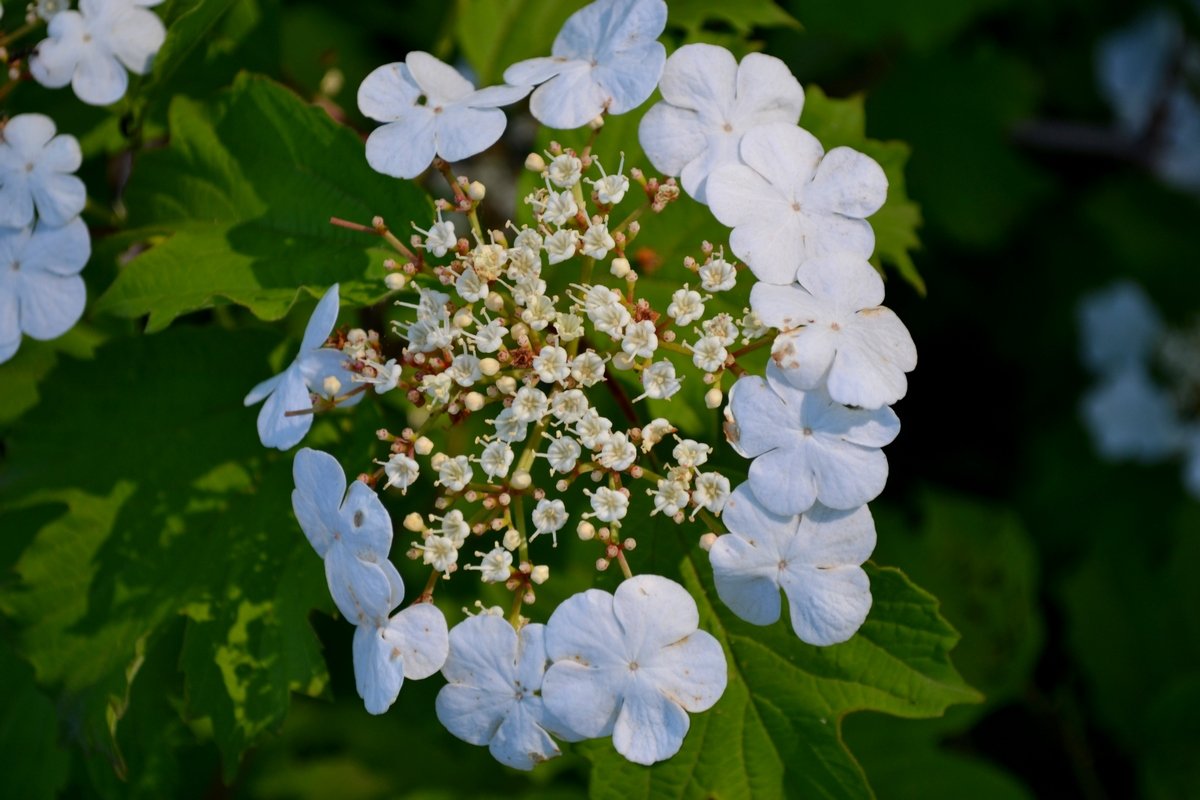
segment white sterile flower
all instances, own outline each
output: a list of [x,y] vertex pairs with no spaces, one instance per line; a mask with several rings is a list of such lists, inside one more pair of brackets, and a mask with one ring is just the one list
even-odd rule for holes
[[701,318],[706,310],[703,299],[699,292],[690,289],[686,286],[673,292],[671,302],[668,306],[667,313],[678,325],[686,325]]
[[736,268],[723,258],[714,258],[699,268],[698,274],[701,279],[702,288],[706,291],[715,292],[731,290],[736,285]]
[[505,477],[514,458],[514,452],[507,442],[501,441],[494,441],[486,446],[479,457],[480,466],[488,477],[493,479]]
[[622,492],[606,487],[600,487],[594,491],[586,490],[593,512],[583,515],[587,517],[593,516],[603,522],[610,523],[618,521],[625,517],[628,509],[628,497]]
[[85,103],[100,106],[112,104],[124,96],[129,81],[126,69],[140,75],[147,74],[165,38],[165,28],[159,17],[144,7],[157,5],[160,0],[80,0],[78,11],[61,11],[50,20],[47,30],[48,38],[38,44],[29,60],[30,73],[38,83],[51,88],[60,88],[70,84],[78,98]]
[[488,283],[481,278],[473,267],[467,266],[456,280],[455,288],[460,297],[470,303],[477,302],[486,298],[490,291]]
[[908,387],[905,373],[916,367],[917,353],[911,335],[895,313],[882,305],[885,285],[873,265],[856,255],[840,254],[809,259],[798,268],[797,283],[785,287],[758,283],[751,290],[751,305],[763,322],[782,331],[772,345],[772,357],[790,383],[805,390],[824,382],[831,397],[839,403],[867,408],[893,404],[904,396]]
[[547,449],[546,456],[552,469],[563,474],[569,473],[574,470],[581,452],[581,447],[572,437],[561,436],[554,439]]
[[533,360],[532,366],[541,381],[548,383],[563,383],[569,378],[571,371],[569,356],[565,349],[557,346],[544,346]]
[[483,378],[478,357],[468,353],[461,353],[455,356],[447,372],[454,382],[463,387],[470,387]]
[[483,558],[479,566],[467,565],[464,569],[481,571],[481,581],[489,583],[502,583],[508,580],[512,572],[511,568],[513,557],[511,553],[502,546],[497,546],[487,553],[476,552],[475,556]]
[[758,53],[747,54],[740,65],[727,49],[709,44],[688,44],[675,51],[667,61],[659,86],[663,99],[647,112],[639,125],[639,140],[652,164],[666,175],[679,176],[685,192],[706,204],[706,181],[710,173],[724,164],[739,164],[739,145],[745,132],[770,123],[795,124],[802,114],[804,90],[781,59]]
[[720,513],[724,507],[730,495],[730,482],[726,476],[713,472],[699,474],[695,479],[692,494],[692,500],[698,508],[703,508],[714,513]]
[[732,317],[727,313],[722,312],[707,320],[702,323],[702,328],[706,335],[717,337],[723,345],[730,346],[737,340],[738,334],[737,326]]
[[436,482],[450,492],[460,492],[469,484],[473,477],[473,470],[467,456],[460,455],[446,458],[437,467],[439,477]]
[[706,336],[699,339],[695,344],[690,346],[693,353],[693,364],[704,372],[713,373],[723,368],[728,357],[728,352],[721,340],[714,336]]
[[23,333],[40,340],[53,339],[68,331],[81,318],[86,302],[86,291],[83,279],[79,275],[90,257],[90,239],[86,225],[77,218],[65,226],[53,228],[40,223],[32,227],[8,229],[0,228],[0,364],[6,361],[18,351]]
[[709,445],[690,439],[683,439],[678,441],[672,452],[672,457],[679,466],[690,468],[698,467],[706,463],[712,449]]
[[551,401],[551,412],[558,421],[567,424],[572,424],[580,420],[590,407],[586,396],[580,389],[571,389],[556,394]]
[[505,70],[504,80],[515,85],[542,84],[530,97],[530,112],[543,124],[551,128],[568,129],[581,127],[602,113],[619,114],[632,110],[649,98],[658,83],[666,58],[665,47],[655,40],[664,30],[667,18],[667,4],[661,0],[595,0],[569,17],[553,43],[550,57],[535,58],[513,64]]
[[657,490],[645,490],[653,498],[654,508],[651,513],[652,516],[660,512],[670,517],[674,516],[687,506],[689,500],[688,485],[679,481],[660,479],[657,483]]
[[522,422],[535,423],[545,416],[549,407],[549,401],[544,392],[534,387],[525,386],[517,391],[511,407],[516,418]]
[[[298,355],[283,372],[256,385],[243,400],[246,407],[266,399],[257,419],[257,429],[263,446],[287,450],[300,442],[311,428],[314,413],[304,413],[288,416],[289,411],[310,412],[314,406],[309,392],[323,394],[326,377],[334,376],[342,385],[351,386],[354,376],[345,367],[346,356],[337,349],[322,347],[336,323],[339,301],[338,284],[334,284],[322,296],[307,324]],[[340,405],[348,406],[360,402],[362,393],[347,397]]]
[[293,464],[295,488],[292,493],[292,506],[301,528],[319,556],[323,558],[330,593],[343,617],[357,625],[385,616],[401,601],[404,592],[403,581],[388,557],[392,541],[392,521],[376,493],[364,483],[355,480],[347,490],[345,474],[336,459],[324,452],[303,448],[296,454]]
[[353,640],[353,658],[357,690],[370,714],[383,714],[395,701],[405,678],[416,680],[427,678],[441,669],[448,655],[449,645],[447,625],[443,613],[430,603],[419,603],[401,611],[390,618],[384,617],[358,626]]
[[518,101],[530,91],[526,86],[494,86],[478,90],[456,70],[427,53],[415,51],[408,53],[405,61],[384,65],[371,72],[359,87],[357,99],[359,109],[365,116],[385,124],[371,133],[366,144],[366,156],[371,167],[381,173],[400,178],[415,178],[430,165],[436,155],[448,161],[458,161],[484,151],[499,139],[506,125],[505,114],[498,108]]
[[582,237],[582,254],[597,259],[604,259],[615,246],[615,241],[609,232],[607,224],[603,222],[593,222]]
[[572,228],[566,228],[558,231],[546,238],[544,246],[548,256],[548,264],[554,264],[560,263],[574,257],[580,240],[579,232]]
[[599,308],[593,313],[589,313],[589,317],[596,329],[615,339],[623,339],[625,326],[630,323],[632,318],[627,308],[619,302],[614,302]]
[[561,499],[550,500],[543,498],[538,503],[532,514],[532,520],[535,525],[535,531],[530,538],[530,542],[543,534],[548,533],[552,534],[553,546],[557,546],[556,532],[563,528],[569,518],[564,503]]
[[568,598],[550,615],[545,636],[547,655],[552,662],[543,680],[543,698],[551,714],[573,734],[586,738],[612,735],[614,749],[632,762],[648,765],[675,755],[689,727],[688,712],[697,713],[713,706],[727,687],[727,666],[721,646],[711,634],[698,629],[699,617],[695,601],[679,584],[657,575],[640,575],[624,581],[613,595],[595,588]]
[[538,763],[561,755],[549,732],[557,729],[542,696],[542,683],[547,663],[543,624],[527,624],[518,632],[501,616],[481,614],[465,619],[449,632],[449,655],[442,670],[448,682],[437,695],[436,710],[439,721],[454,735],[471,744],[488,745],[491,753],[501,764],[528,771]]
[[574,219],[579,210],[571,190],[565,190],[558,193],[550,192],[541,215],[543,220],[550,225],[561,226]]
[[556,320],[557,316],[553,298],[544,295],[540,295],[529,299],[521,315],[522,320],[531,328],[536,331],[543,330]]
[[669,421],[660,417],[653,420],[642,428],[642,443],[641,448],[643,452],[648,452],[666,436],[676,431],[675,427],[671,425]]
[[664,360],[656,362],[642,371],[642,380],[644,391],[642,397],[647,397],[655,399],[668,399],[681,389],[681,381],[677,378],[674,366],[672,362]]
[[503,344],[503,337],[508,334],[509,329],[503,325],[501,319],[495,319],[479,327],[478,331],[472,336],[472,341],[479,352],[488,353],[493,353],[499,350]]
[[601,416],[595,408],[589,408],[576,425],[575,431],[583,445],[589,449],[595,449],[602,446],[604,440],[609,436],[612,429],[612,422],[607,418]]
[[826,153],[813,135],[793,125],[772,124],[747,132],[739,147],[744,165],[722,165],[710,175],[707,186],[708,201],[715,218],[731,228],[730,247],[761,281],[787,285],[795,279],[797,267],[809,258],[841,252],[868,258],[874,249],[875,236],[866,218],[880,209],[886,198],[888,181],[881,167],[868,157],[847,147],[837,147]]
[[605,371],[605,361],[591,349],[576,356],[572,363],[572,377],[582,385],[588,388],[604,379]]
[[748,476],[758,498],[771,511],[781,514],[800,514],[818,501],[831,508],[852,509],[875,498],[885,487],[888,470],[886,457],[880,449],[898,436],[900,425],[895,413],[887,406],[875,410],[851,409],[832,400],[821,385],[806,392],[787,383],[774,363],[767,363],[766,378],[751,375],[740,378],[730,390],[728,410],[734,423],[726,429],[729,442],[740,455],[753,459]]
[[763,506],[747,484],[742,484],[732,493],[721,516],[730,533],[719,536],[709,552],[718,596],[737,616],[755,625],[769,625],[780,619],[780,588],[787,597],[792,627],[801,640],[822,647],[850,640],[865,620],[872,603],[868,576],[860,566],[870,555],[877,541],[874,523],[867,505],[839,512],[817,504],[800,516],[775,514]]
[[82,154],[77,138],[68,134],[57,134],[53,119],[41,114],[30,113],[13,116],[0,129],[0,226],[15,228],[25,227],[33,223],[35,207],[40,224],[58,227],[63,226],[81,213],[86,202],[86,186],[74,173],[82,164]]
[[582,160],[570,153],[563,153],[551,160],[546,171],[546,175],[550,181],[560,188],[569,189],[578,183],[581,177],[582,169]]
[[1101,455],[1112,460],[1132,459],[1147,462],[1159,460],[1183,447],[1182,425],[1170,393],[1153,382],[1143,366],[1133,365],[1111,376],[1084,396],[1082,406],[1084,420]]
[[416,481],[419,475],[419,465],[414,459],[404,453],[395,453],[385,462],[375,462],[384,464],[384,470],[388,479],[385,484],[384,488],[397,487],[405,494],[408,488]]
[[597,462],[607,469],[622,471],[629,468],[636,459],[637,449],[628,439],[625,433],[615,433],[606,438],[596,457]]
[[454,250],[457,246],[458,239],[453,222],[442,218],[442,211],[437,209],[437,221],[427,230],[417,228],[414,222],[413,227],[419,232],[425,234],[424,246],[426,250],[441,259],[448,251]]
[[598,158],[593,155],[593,159],[603,176],[599,179],[584,179],[592,185],[599,203],[607,205],[614,205],[620,202],[628,190],[630,184],[628,178],[622,174],[624,165],[624,153],[622,153],[618,171],[610,175],[606,173]]
[[658,347],[658,338],[654,323],[649,320],[643,320],[626,326],[622,340],[622,348],[624,352],[633,357],[649,358],[653,356]]
[[569,342],[578,339],[584,335],[583,318],[573,313],[565,313],[557,312],[555,318],[554,325],[560,342]]
[[470,528],[461,510],[455,509],[448,512],[441,520],[440,535],[450,540],[456,548],[462,548],[470,532]]
[[511,443],[523,441],[527,437],[528,423],[518,419],[511,408],[504,408],[492,422],[496,431],[496,438],[502,441]]
[[1079,303],[1078,315],[1081,334],[1082,356],[1085,364],[1098,374],[1114,374],[1132,366],[1144,364],[1164,334],[1164,326],[1157,309],[1139,285],[1129,280],[1122,280],[1104,289],[1087,294]]

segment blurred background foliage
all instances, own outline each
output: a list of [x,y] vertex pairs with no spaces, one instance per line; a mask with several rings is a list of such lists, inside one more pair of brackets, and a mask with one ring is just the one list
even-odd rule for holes
[[[1175,466],[1110,465],[1097,459],[1077,414],[1087,377],[1079,365],[1075,310],[1080,294],[1126,275],[1142,283],[1171,323],[1191,322],[1200,304],[1195,240],[1200,204],[1149,175],[1139,143],[1095,149],[1114,123],[1093,77],[1096,42],[1154,5],[1174,7],[1194,33],[1200,30],[1194,5],[1166,0],[922,0],[918,3],[670,0],[669,39],[713,41],[740,53],[759,48],[786,60],[809,92],[807,126],[826,96],[864,103],[867,136],[910,145],[903,176],[921,217],[920,242],[896,242],[887,299],[911,328],[922,359],[900,411],[904,433],[888,451],[893,476],[874,508],[880,532],[876,563],[896,566],[940,600],[942,614],[962,635],[953,663],[984,699],[922,722],[866,713],[848,715],[843,736],[880,798],[1188,798],[1200,796],[1200,593],[1200,503],[1184,494]],[[102,239],[84,276],[103,313],[56,342],[26,342],[0,376],[0,676],[0,781],[6,797],[107,796],[282,798],[576,797],[586,793],[595,753],[582,748],[527,775],[509,771],[429,722],[436,682],[409,682],[389,715],[369,718],[354,695],[349,627],[309,608],[330,610],[315,560],[290,524],[272,524],[238,462],[262,471],[257,491],[287,496],[290,461],[267,462],[252,434],[254,410],[214,419],[193,391],[157,377],[177,371],[207,376],[206,390],[240,395],[290,352],[274,328],[221,304],[125,349],[95,352],[103,341],[142,329],[148,309],[132,269],[113,287],[119,253],[173,220],[151,180],[123,189],[129,138],[158,143],[172,126],[167,99],[176,94],[207,104],[245,70],[271,76],[360,132],[370,128],[355,108],[354,91],[367,72],[416,48],[458,60],[486,84],[515,59],[542,53],[573,6],[556,0],[416,0],[402,4],[264,0],[168,0],[163,15],[190,32],[189,45],[163,51],[155,72],[114,116],[33,86],[21,86],[20,111],[47,109],[85,145],[88,188],[111,208],[131,210],[141,227]],[[221,121],[278,101],[272,91],[242,77],[240,98],[211,117],[212,134],[190,153],[203,163],[256,160]],[[420,213],[420,201],[360,167],[349,215]],[[211,222],[222,237],[288,201],[287,186],[264,198],[239,194],[232,178]],[[372,411],[363,409],[351,434],[336,420],[314,427],[314,447],[343,435],[345,451],[369,453]],[[295,142],[318,173],[342,169],[332,152],[355,147],[353,137],[330,125],[328,142]],[[284,315],[296,294],[276,291],[241,298],[269,320]],[[380,254],[370,254],[357,268],[360,302],[378,282]],[[251,675],[235,708],[211,700],[232,675]],[[531,146],[536,131],[514,124],[502,146],[519,155]],[[303,261],[311,243],[300,231],[278,257]],[[224,653],[206,669],[179,670],[188,653]],[[335,258],[345,241],[322,229],[319,257]],[[141,487],[106,479],[132,468],[149,477]],[[167,251],[159,268],[186,269],[187,252]],[[180,615],[173,606],[180,585],[195,593]],[[69,373],[80,392],[55,391],[52,383]],[[144,159],[168,163],[175,151],[155,147]],[[591,788],[598,797],[623,793],[600,779]],[[169,504],[181,486],[193,498],[185,509]],[[189,247],[201,247],[213,230],[197,226]],[[145,619],[157,621],[153,641],[140,634]],[[276,134],[287,138],[290,121],[280,111]],[[112,423],[113,418],[142,420],[135,431]],[[205,297],[168,315],[212,305]],[[472,173],[489,182],[484,161]]]

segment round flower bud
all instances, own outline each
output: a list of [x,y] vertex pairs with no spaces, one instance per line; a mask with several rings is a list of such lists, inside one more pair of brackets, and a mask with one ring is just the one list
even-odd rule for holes
[[432,457],[431,462],[431,466],[434,470],[438,470],[443,463],[450,457],[446,453],[439,452]]
[[618,257],[613,259],[610,266],[610,273],[616,277],[622,278],[630,274],[631,268],[629,261],[625,258]]
[[483,394],[473,391],[467,394],[464,400],[464,405],[466,409],[472,412],[478,411],[485,405],[486,399]]
[[454,316],[453,321],[454,326],[459,329],[467,329],[473,322],[473,316],[469,309],[462,309]]
[[433,450],[435,444],[428,437],[422,436],[414,442],[414,451],[419,455],[425,456],[430,454]]
[[593,539],[596,534],[595,526],[585,520],[581,520],[577,526],[577,534],[580,540],[587,541]]
[[480,181],[472,181],[467,188],[467,195],[473,200],[477,202],[483,200],[486,194],[486,188]]
[[510,480],[510,484],[514,490],[522,491],[528,488],[532,483],[532,477],[528,470],[521,469],[514,472]]
[[385,285],[389,290],[396,291],[401,289],[407,284],[407,277],[402,273],[397,272],[387,273],[384,279]]
[[606,123],[602,114],[591,119],[588,123],[588,127],[592,130],[600,130],[604,125]]
[[707,408],[711,409],[715,409],[721,406],[723,399],[723,391],[718,387],[713,387],[704,395],[704,401]]
[[530,577],[532,582],[539,585],[545,582],[549,576],[549,567],[546,565],[537,565],[531,570]]
[[340,381],[337,377],[331,375],[326,377],[323,383],[323,390],[327,396],[335,396],[340,390],[342,385]]
[[701,548],[705,551],[709,551],[712,547],[718,538],[715,533],[709,532],[701,536],[699,543]]
[[496,292],[490,292],[484,300],[484,305],[489,311],[498,312],[502,310],[504,306],[504,300],[503,296]]
[[516,379],[509,375],[506,375],[499,378],[496,382],[496,386],[503,394],[510,395],[515,393],[517,389]]
[[515,550],[520,544],[520,534],[518,530],[514,528],[509,528],[506,532],[503,538],[502,543],[505,548],[510,551]]
[[609,561],[603,558],[601,558],[596,560],[596,569],[599,571],[606,571],[609,565]]
[[546,163],[543,157],[537,153],[530,153],[526,158],[524,164],[525,168],[536,173],[540,173],[546,169]]
[[423,531],[425,527],[423,517],[417,512],[411,512],[403,519],[403,524],[406,529],[412,532],[419,532]]
[[485,376],[493,376],[500,370],[500,364],[497,359],[489,357],[480,360],[478,365],[481,373]]
[[632,368],[634,359],[627,353],[621,351],[614,355],[610,362],[614,369],[627,370]]

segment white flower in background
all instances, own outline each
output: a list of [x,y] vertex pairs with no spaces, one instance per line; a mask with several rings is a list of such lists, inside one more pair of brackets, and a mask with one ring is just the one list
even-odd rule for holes
[[54,339],[72,328],[83,313],[87,296],[84,282],[79,273],[90,258],[90,239],[86,225],[77,218],[64,227],[50,227],[40,224],[30,227],[0,230],[0,364],[12,357],[20,347],[22,332],[38,340]]
[[622,582],[613,595],[595,588],[570,597],[553,612],[545,628],[546,655],[553,662],[543,678],[543,698],[552,716],[571,734],[584,738],[612,735],[615,750],[634,763],[651,764],[669,758],[678,751],[690,725],[688,712],[697,713],[712,707],[727,688],[727,667],[721,646],[711,634],[698,630],[699,616],[694,599],[679,584],[657,575],[641,575]]
[[60,88],[70,84],[78,98],[85,103],[100,106],[112,104],[124,97],[128,84],[127,70],[143,76],[149,72],[153,59],[165,40],[165,28],[158,16],[145,8],[159,4],[162,0],[80,0],[78,11],[60,11],[48,22],[48,38],[38,44],[29,60],[30,72],[36,81],[49,88]]
[[543,124],[551,128],[566,129],[581,127],[602,113],[619,114],[632,110],[649,98],[657,85],[666,59],[665,48],[656,39],[664,30],[667,18],[667,4],[662,0],[597,0],[570,15],[551,47],[552,56],[530,59],[508,66],[503,79],[511,84],[528,85],[542,84],[530,98],[530,112]]
[[[69,9],[70,0],[37,0],[36,9],[37,16],[44,21],[48,22],[59,13]],[[151,3],[144,3],[141,5],[154,5]]]
[[801,640],[814,645],[831,645],[850,639],[865,620],[871,606],[869,579],[861,566],[875,548],[876,534],[872,516],[865,505],[852,510],[835,511],[817,504],[800,516],[775,514],[761,505],[748,484],[741,484],[728,499],[722,518],[730,532],[717,538],[709,553],[718,595],[737,616],[755,625],[769,625],[780,619],[780,589],[787,596],[792,627]]
[[460,492],[469,484],[473,477],[473,470],[467,456],[460,456],[445,458],[437,467],[439,477],[436,483],[440,484],[449,492]]
[[762,282],[787,285],[795,279],[797,268],[809,258],[841,252],[868,258],[874,249],[874,233],[865,218],[879,210],[886,200],[887,179],[881,167],[870,158],[847,147],[837,147],[825,154],[819,141],[805,130],[792,125],[776,123],[752,129],[742,139],[739,151],[744,164],[720,166],[710,174],[706,189],[709,206],[719,221],[731,227],[730,247]]
[[1121,370],[1084,395],[1082,411],[1085,422],[1101,455],[1112,460],[1130,459],[1148,462],[1161,459],[1181,449],[1183,445],[1182,425],[1170,393],[1151,380],[1144,367],[1137,365]]
[[1186,488],[1195,498],[1200,499],[1200,425],[1194,427],[1187,435],[1185,447],[1184,482]]
[[688,44],[675,51],[667,61],[659,85],[663,100],[649,109],[639,125],[639,140],[653,166],[667,175],[678,176],[685,191],[701,203],[706,203],[706,182],[709,174],[719,166],[740,163],[739,145],[745,132],[769,123],[797,124],[804,104],[804,90],[781,59],[758,53],[747,54],[740,65],[726,48],[708,44]]
[[528,86],[494,86],[478,90],[456,70],[427,53],[415,51],[408,53],[405,61],[384,65],[371,72],[359,87],[357,98],[359,109],[365,116],[385,124],[371,133],[366,144],[366,156],[371,167],[381,173],[400,178],[413,178],[425,170],[437,155],[448,161],[458,161],[482,152],[498,140],[506,127],[506,117],[499,107],[518,101],[530,92]]
[[396,487],[406,494],[408,489],[417,479],[419,475],[419,465],[414,459],[404,453],[395,453],[385,462],[375,462],[383,464],[387,479],[384,488]]
[[449,640],[447,626],[443,613],[430,603],[419,603],[401,611],[389,618],[385,616],[357,626],[353,643],[353,659],[357,690],[368,712],[375,715],[385,713],[396,700],[404,679],[424,679],[438,672],[446,661],[449,649]]
[[781,331],[772,347],[773,358],[789,382],[801,389],[811,389],[824,381],[830,396],[839,403],[871,409],[892,404],[904,396],[908,387],[905,373],[916,367],[917,353],[910,333],[892,310],[881,306],[884,296],[884,284],[877,271],[866,260],[855,255],[839,254],[808,259],[799,267],[796,284],[781,286],[759,283],[751,290],[750,305],[764,323]]
[[899,434],[899,420],[888,406],[875,410],[853,409],[832,400],[822,385],[805,392],[787,383],[775,363],[767,363],[766,378],[751,375],[740,378],[730,390],[728,412],[734,424],[726,429],[731,444],[738,453],[752,460],[748,478],[756,496],[770,511],[787,516],[804,512],[816,502],[837,509],[852,509],[869,502],[883,490],[888,472],[887,460],[881,449]]
[[512,565],[513,559],[512,554],[502,546],[497,546],[487,553],[475,552],[476,557],[483,557],[480,565],[469,565],[464,568],[470,570],[478,570],[481,574],[481,581],[489,583],[504,583],[512,573]]
[[[288,411],[312,411],[313,403],[310,392],[324,394],[325,378],[334,377],[344,386],[352,386],[354,376],[345,367],[346,356],[337,349],[322,347],[336,323],[339,301],[338,284],[334,284],[326,292],[316,306],[306,327],[298,355],[283,372],[256,385],[244,399],[244,405],[249,406],[267,399],[256,420],[261,442],[264,446],[287,450],[299,443],[311,428],[314,414],[308,413],[287,416]],[[347,398],[342,404],[348,406],[361,401],[362,393]]]
[[547,533],[552,535],[553,546],[557,546],[556,533],[564,526],[568,519],[568,515],[563,501],[559,499],[552,500],[541,498],[531,516],[535,526],[535,531],[530,538],[531,542],[540,535]]
[[549,732],[556,729],[542,695],[542,685],[547,663],[543,624],[526,624],[518,633],[503,617],[481,614],[466,619],[454,627],[449,633],[449,655],[441,671],[449,683],[439,691],[436,702],[437,717],[452,734],[471,744],[488,746],[492,755],[504,765],[529,771],[538,763],[561,755]]
[[1144,364],[1165,332],[1163,323],[1158,311],[1139,285],[1129,280],[1122,280],[1104,289],[1087,294],[1080,302],[1078,309],[1083,362],[1097,374],[1116,374],[1128,368]]
[[68,134],[57,134],[53,119],[41,114],[30,113],[13,116],[0,130],[0,226],[15,228],[25,227],[33,222],[35,209],[40,223],[51,226],[63,226],[81,213],[86,203],[86,188],[81,180],[73,174],[82,164],[82,155],[77,138]]
[[336,459],[325,452],[304,448],[296,454],[293,464],[295,487],[292,494],[292,506],[301,528],[319,556],[323,558],[330,592],[342,615],[353,624],[362,624],[387,615],[403,599],[404,589],[402,578],[388,558],[393,536],[391,519],[376,493],[364,483],[355,480],[347,490],[345,474]]

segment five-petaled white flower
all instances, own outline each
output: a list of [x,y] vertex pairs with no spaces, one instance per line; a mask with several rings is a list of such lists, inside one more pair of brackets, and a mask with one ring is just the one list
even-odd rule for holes
[[82,163],[81,149],[76,138],[68,134],[57,134],[54,120],[42,114],[31,113],[14,116],[0,130],[0,225],[15,228],[25,227],[33,222],[35,209],[40,223],[52,226],[63,226],[81,213],[86,203],[86,189],[82,181],[73,174]]
[[884,283],[870,263],[856,255],[840,254],[809,259],[798,268],[797,283],[784,287],[758,282],[751,291],[751,307],[764,323],[781,330],[772,347],[774,361],[782,368],[785,379],[800,389],[812,389],[824,380],[830,396],[839,403],[872,409],[891,404],[903,397],[907,389],[906,373],[916,367],[917,353],[910,333],[893,311],[880,305],[884,297]]
[[29,61],[30,72],[36,81],[50,88],[60,88],[70,84],[78,98],[85,103],[100,106],[112,104],[123,97],[129,84],[126,69],[140,75],[148,74],[154,57],[165,41],[165,28],[159,17],[145,8],[159,4],[163,0],[80,0],[78,11],[61,11],[53,16],[48,25],[48,38],[39,43]]
[[898,417],[888,406],[873,410],[853,409],[834,401],[821,384],[806,392],[787,383],[775,363],[767,363],[766,378],[751,375],[740,378],[731,389],[727,410],[734,423],[726,429],[731,444],[743,456],[754,459],[749,470],[749,479],[756,496],[770,511],[787,516],[804,512],[817,502],[836,509],[853,509],[873,499],[883,490],[888,472],[887,459],[880,448],[894,440],[900,429]]
[[527,624],[518,632],[502,617],[482,614],[465,619],[450,631],[450,652],[442,671],[449,683],[439,691],[436,702],[437,717],[452,734],[472,744],[489,746],[491,754],[502,763],[518,769],[530,770],[538,763],[559,756],[561,752],[549,732],[557,730],[542,697],[542,684],[547,662],[543,624]]
[[622,582],[613,595],[595,588],[570,597],[553,612],[545,628],[546,654],[553,663],[543,678],[543,698],[552,715],[572,735],[584,738],[612,735],[615,750],[634,763],[650,764],[667,759],[678,751],[690,725],[688,712],[701,712],[713,706],[727,687],[727,666],[721,646],[711,634],[698,629],[699,617],[695,601],[681,585],[658,575],[640,575]]
[[825,152],[815,136],[793,125],[773,123],[746,132],[738,150],[744,164],[720,166],[710,174],[707,184],[707,200],[716,219],[732,228],[730,246],[760,280],[775,284],[791,284],[801,263],[809,258],[841,252],[868,258],[874,249],[874,232],[865,218],[878,211],[886,199],[887,179],[881,167],[874,160],[845,146]]
[[800,516],[775,514],[763,507],[747,483],[738,487],[727,501],[722,518],[730,532],[717,538],[709,553],[719,597],[739,617],[755,625],[769,625],[780,619],[780,588],[787,597],[792,626],[799,638],[810,644],[824,646],[846,641],[862,626],[872,604],[869,580],[861,565],[875,548],[876,534],[872,517],[866,505],[850,510],[835,511],[817,504]]
[[339,463],[330,454],[304,447],[296,454],[293,464],[294,489],[292,495],[293,510],[303,531],[317,553],[324,559],[329,589],[338,608],[345,618],[355,624],[364,624],[387,615],[403,598],[404,588],[401,576],[388,558],[393,536],[391,519],[376,493],[364,483],[355,480],[347,490],[345,475]]
[[667,4],[662,0],[596,0],[570,16],[552,44],[551,56],[530,59],[508,66],[503,78],[511,84],[530,85],[542,84],[530,98],[530,112],[543,124],[551,128],[568,129],[583,126],[602,113],[619,114],[629,111],[641,104],[652,94],[662,73],[666,58],[665,47],[656,39],[664,30],[667,18]]
[[668,58],[659,86],[663,99],[647,112],[639,125],[639,140],[652,164],[667,175],[679,176],[684,190],[699,202],[706,202],[706,182],[710,173],[719,166],[740,163],[738,147],[745,132],[769,123],[795,124],[800,117],[804,100],[803,89],[780,58],[752,52],[739,65],[733,55],[723,47],[699,43],[682,46]]
[[[306,327],[298,355],[283,372],[256,385],[243,400],[247,407],[266,399],[256,421],[261,442],[264,446],[287,450],[299,443],[311,427],[314,415],[310,412],[288,416],[289,411],[311,412],[313,404],[310,392],[324,393],[325,379],[332,376],[344,386],[352,386],[354,377],[344,366],[346,357],[337,349],[321,347],[336,323],[339,299],[337,283],[328,289],[315,308]],[[348,397],[341,403],[348,406],[357,403],[363,396],[359,393]]]
[[66,226],[54,228],[39,224],[30,228],[0,229],[0,364],[12,357],[19,348],[22,333],[41,340],[53,339],[68,331],[82,315],[86,299],[85,281],[78,275],[90,257],[90,241],[88,231],[81,219],[77,218]]
[[522,99],[530,90],[529,86],[493,86],[478,90],[456,70],[428,53],[413,50],[404,61],[383,65],[370,73],[359,87],[357,98],[359,109],[365,116],[385,124],[371,133],[366,144],[366,157],[371,167],[381,173],[400,178],[413,178],[425,170],[438,155],[447,161],[458,161],[481,152],[499,140],[506,126],[506,115],[498,108]]
[[417,603],[389,617],[385,615],[357,626],[353,642],[353,658],[357,690],[370,714],[383,714],[395,702],[404,679],[422,679],[432,675],[442,668],[447,656],[449,645],[447,625],[443,613],[433,604]]

